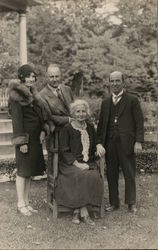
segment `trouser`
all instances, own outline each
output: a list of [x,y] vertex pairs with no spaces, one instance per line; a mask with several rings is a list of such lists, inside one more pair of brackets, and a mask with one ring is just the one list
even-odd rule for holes
[[136,169],[136,164],[135,157],[134,153],[130,155],[126,155],[123,150],[121,144],[120,138],[118,137],[114,137],[109,139],[107,144],[106,147],[106,155],[107,173],[107,177],[109,192],[109,200],[110,204],[115,206],[119,206],[119,192],[118,188],[119,174],[119,166],[120,168],[121,166],[125,181],[125,204],[131,204],[131,205],[136,203],[136,185],[135,181]]

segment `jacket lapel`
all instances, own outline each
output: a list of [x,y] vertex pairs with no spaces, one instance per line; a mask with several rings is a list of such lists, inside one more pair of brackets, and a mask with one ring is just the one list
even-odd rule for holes
[[112,97],[109,97],[106,103],[105,109],[106,107],[106,112],[105,119],[106,117],[106,122],[108,122],[110,111],[112,101]]
[[59,94],[58,94],[61,101],[68,114],[70,113],[69,108],[68,101],[67,103],[66,96],[66,92],[64,96],[64,91],[62,87],[62,85],[60,85],[60,89]]
[[120,117],[127,103],[127,94],[124,92],[122,96],[122,98],[120,102],[120,105],[118,115],[118,119]]
[[51,90],[47,84],[46,89],[47,96],[54,99],[57,98],[53,92],[52,89]]
[[[54,111],[56,114],[56,111],[60,111],[63,114],[69,113],[68,112],[65,105],[64,98],[64,94],[63,96],[62,91],[60,91],[57,92],[58,96],[55,95],[52,91],[53,90],[50,90],[48,86],[46,86],[47,90],[47,96],[50,100],[51,98],[51,106],[54,107]],[[61,90],[61,88],[59,89]]]

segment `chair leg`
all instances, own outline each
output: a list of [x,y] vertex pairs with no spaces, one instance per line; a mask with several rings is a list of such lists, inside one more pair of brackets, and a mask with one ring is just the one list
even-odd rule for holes
[[104,202],[105,204],[104,197],[104,180],[103,182],[103,191],[101,204],[100,209],[100,217],[103,218],[105,214],[104,211],[104,204],[105,206]]
[[48,183],[47,186],[47,215],[49,218],[50,209],[49,205],[51,202],[51,189]]
[[53,219],[55,219],[56,220],[58,216],[58,209],[56,201],[53,199]]
[[48,162],[47,177],[47,207],[46,211],[47,213],[47,217],[49,217],[50,213],[50,208],[49,204],[51,204],[51,187],[49,183],[50,183],[49,176],[51,170],[52,158],[52,153],[48,151]]
[[105,161],[105,157],[104,156],[100,158],[100,171],[102,179],[102,184],[103,192],[101,204],[100,211],[100,217],[103,218],[104,216],[104,175]]
[[100,217],[103,218],[104,216],[104,199],[101,204],[100,211]]

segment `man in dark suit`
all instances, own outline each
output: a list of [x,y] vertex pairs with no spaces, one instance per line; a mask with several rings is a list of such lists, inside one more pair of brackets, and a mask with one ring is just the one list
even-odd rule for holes
[[47,84],[40,92],[40,96],[42,99],[47,116],[50,133],[49,139],[47,141],[47,148],[49,149],[54,146],[53,145],[53,133],[56,127],[62,128],[66,123],[71,122],[72,118],[70,116],[69,108],[69,104],[73,101],[73,97],[72,93],[71,88],[63,84],[61,84],[61,72],[59,66],[56,64],[50,64],[47,69]]
[[125,92],[124,88],[124,78],[121,72],[116,71],[111,73],[109,79],[111,91],[111,96],[102,102],[100,116],[97,131],[97,154],[102,155],[105,147],[106,153],[107,175],[109,194],[109,198],[110,206],[105,210],[112,211],[118,209],[120,205],[119,196],[118,186],[119,172],[119,168],[121,166],[125,181],[125,202],[128,206],[128,210],[131,212],[136,212],[136,185],[135,181],[136,169],[135,154],[142,150],[142,143],[144,139],[144,124],[142,111],[137,97],[131,95]]

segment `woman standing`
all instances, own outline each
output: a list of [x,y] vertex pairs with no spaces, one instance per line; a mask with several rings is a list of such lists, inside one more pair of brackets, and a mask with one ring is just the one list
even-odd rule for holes
[[55,190],[55,198],[58,205],[62,205],[74,209],[73,217],[72,222],[78,224],[82,221],[90,225],[95,225],[94,221],[90,218],[87,207],[88,205],[95,206],[100,206],[102,198],[103,190],[103,180],[97,170],[97,167],[95,161],[95,152],[96,148],[95,137],[95,132],[94,128],[92,124],[86,121],[89,114],[89,106],[87,102],[80,99],[75,101],[70,106],[70,110],[71,114],[74,119],[71,124],[65,125],[61,133],[60,137],[61,159],[59,163],[59,175],[57,181],[57,186]]
[[17,211],[26,216],[30,216],[34,213],[37,213],[38,211],[34,209],[29,203],[29,197],[31,180],[31,176],[34,176],[43,174],[45,167],[44,158],[42,148],[42,143],[45,137],[45,131],[43,130],[44,120],[43,115],[42,108],[36,99],[34,84],[36,80],[36,75],[33,68],[29,65],[25,64],[18,69],[18,77],[21,81],[18,83],[12,83],[9,87],[9,107],[12,119],[13,131],[13,137],[12,141],[15,146],[16,154],[16,159],[17,173],[16,182],[17,200],[18,198],[17,207]]

